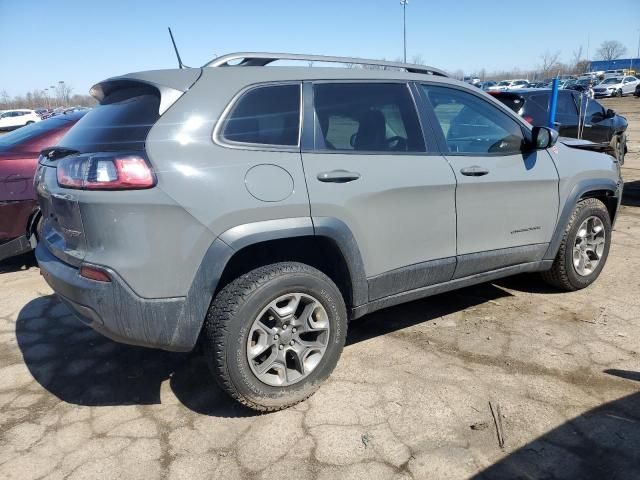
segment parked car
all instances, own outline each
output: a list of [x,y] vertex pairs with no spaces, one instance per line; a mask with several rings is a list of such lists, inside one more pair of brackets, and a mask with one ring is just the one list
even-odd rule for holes
[[[221,56],[201,68],[136,73],[104,80],[91,89],[101,104],[86,114],[54,147],[43,151],[35,182],[43,214],[42,235],[35,253],[45,280],[76,314],[95,329],[118,341],[186,352],[201,342],[206,360],[219,385],[235,399],[256,410],[274,411],[304,400],[331,374],[343,348],[349,319],[407,301],[517,273],[538,271],[553,285],[566,290],[582,289],[595,281],[605,265],[622,187],[619,165],[612,156],[556,145],[557,131],[530,125],[514,112],[475,87],[453,79],[437,68],[371,60],[287,54],[247,53]],[[278,60],[376,65],[385,70],[266,66]]]
[[13,130],[17,128],[37,122],[41,120],[39,116],[35,111],[27,109],[15,109],[13,110],[8,110],[0,114],[0,130]]
[[596,82],[591,78],[583,78],[578,80],[566,86],[565,89],[578,91],[579,92],[588,92],[589,88]]
[[[628,125],[627,119],[611,110],[607,110],[596,100],[590,99],[576,91],[566,90],[559,90],[556,117],[556,127],[561,136],[565,137],[585,139],[600,145],[595,147],[609,152],[617,158],[620,164],[624,164],[624,158],[627,152],[627,145],[626,132]],[[548,123],[551,89],[545,90],[525,90],[517,92],[497,92],[492,95],[520,115],[529,123],[534,126],[544,126]]]
[[468,77],[464,77],[463,80],[466,83],[468,83],[475,86],[478,86],[481,82],[479,78],[474,76],[466,76]]
[[68,129],[82,117],[84,113],[76,114],[35,123],[4,135],[0,137],[0,260],[29,251],[36,242],[36,228],[39,218],[33,180],[38,162],[39,152],[44,148],[55,145]]
[[523,88],[528,88],[529,84],[528,80],[520,79],[514,80],[504,80],[498,83],[497,86],[490,88],[489,91],[500,91],[515,90]]
[[597,85],[593,90],[596,98],[609,97],[617,96],[618,97],[634,93],[636,88],[640,84],[640,80],[635,77],[628,76],[624,77],[615,77],[607,78]]
[[484,91],[486,91],[497,85],[497,82],[493,81],[484,81],[486,82],[482,82],[478,85],[477,86]]

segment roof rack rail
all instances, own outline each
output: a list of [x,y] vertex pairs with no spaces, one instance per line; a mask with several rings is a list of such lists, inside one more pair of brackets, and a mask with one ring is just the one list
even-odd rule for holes
[[[316,55],[281,53],[251,52],[241,52],[224,55],[216,58],[205,64],[203,67],[246,66],[265,66],[273,62],[280,60],[288,60],[314,62],[320,62],[365,65],[402,69],[411,73],[429,74],[439,76],[448,77],[448,74],[442,70],[428,66],[398,62],[393,62],[369,59]],[[230,65],[230,62],[239,60],[237,64]]]

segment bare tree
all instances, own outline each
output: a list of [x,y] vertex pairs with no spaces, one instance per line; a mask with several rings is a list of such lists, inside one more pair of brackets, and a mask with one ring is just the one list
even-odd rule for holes
[[56,98],[59,104],[63,106],[70,106],[70,98],[73,90],[71,86],[63,81],[59,81],[55,89]]
[[423,56],[420,54],[418,54],[411,57],[411,63],[419,65],[425,65],[425,62]]
[[614,40],[609,40],[602,43],[596,54],[600,59],[609,61],[618,59],[627,53],[627,49],[621,42]]
[[540,56],[542,62],[540,66],[540,70],[543,76],[546,77],[551,73],[559,69],[559,63],[560,51],[553,52],[547,51]]
[[578,73],[582,71],[578,67],[581,62],[582,62],[583,58],[583,48],[581,45],[579,48],[573,51],[571,65],[574,71],[574,73]]

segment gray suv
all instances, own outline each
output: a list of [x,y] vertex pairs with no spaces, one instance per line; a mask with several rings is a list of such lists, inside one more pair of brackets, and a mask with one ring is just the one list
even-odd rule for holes
[[[201,344],[214,378],[235,399],[256,410],[270,411],[288,407],[310,396],[335,367],[345,342],[348,321],[385,307],[522,272],[542,272],[543,279],[564,290],[584,289],[598,277],[607,259],[622,187],[618,163],[612,156],[571,148],[558,142],[555,131],[528,125],[515,113],[480,90],[431,67],[359,59],[286,54],[242,53],[219,57],[204,67],[135,73],[105,80],[91,89],[100,104],[79,121],[54,148],[43,150],[35,180],[43,217],[36,254],[44,279],[83,322],[116,341],[177,351],[189,351]],[[278,60],[373,65],[377,68],[347,68],[268,66]]]

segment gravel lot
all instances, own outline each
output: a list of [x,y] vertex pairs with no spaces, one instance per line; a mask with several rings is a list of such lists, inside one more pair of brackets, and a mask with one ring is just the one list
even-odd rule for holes
[[637,248],[640,231],[640,99],[624,98],[604,102],[630,119],[630,151],[624,170],[627,191],[607,266],[595,285],[577,293],[558,293],[548,289],[533,276],[521,276],[461,290],[379,312],[352,324],[343,356],[330,380],[309,400],[288,411],[259,416],[235,404],[214,385],[201,361],[195,356],[130,347],[111,342],[79,323],[52,294],[28,255],[0,268],[0,479],[56,478],[177,478],[273,478],[362,479],[517,478],[640,478],[640,254]]

